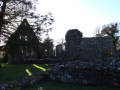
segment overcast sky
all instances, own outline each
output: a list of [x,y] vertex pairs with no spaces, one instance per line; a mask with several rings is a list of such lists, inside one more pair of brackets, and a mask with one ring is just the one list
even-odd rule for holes
[[82,32],[84,37],[89,37],[93,36],[95,31],[96,27],[101,26],[105,24],[108,24],[114,22],[119,22],[120,20],[120,0],[39,0],[39,6],[38,4],[39,11],[42,15],[42,13],[46,13],[51,12],[53,15],[55,19],[54,28],[51,35],[50,35],[52,39],[58,40],[62,38],[64,38],[65,34],[68,31],[66,30],[77,28],[75,29],[79,29]]
[[94,33],[97,27],[114,22],[120,22],[120,0],[37,0],[39,1],[37,7],[39,13],[41,14],[45,14],[49,12],[51,12],[53,15],[55,20],[54,27],[54,28],[50,34],[50,37],[56,42],[64,38],[66,33],[69,29],[78,29],[82,32],[84,37],[90,37],[94,36]]

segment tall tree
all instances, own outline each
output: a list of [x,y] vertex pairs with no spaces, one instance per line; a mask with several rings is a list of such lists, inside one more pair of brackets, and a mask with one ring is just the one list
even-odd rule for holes
[[44,15],[37,15],[37,19],[36,17],[33,23],[34,30],[36,34],[37,38],[38,36],[39,41],[41,41],[41,35],[43,35],[43,33],[46,37],[50,36],[48,35],[49,33],[53,28],[54,18],[51,12],[48,13]]
[[[0,6],[1,4],[0,11],[0,36],[2,37],[6,37],[8,38],[11,34],[12,33],[17,29],[18,24],[20,24],[20,23],[23,19],[27,18],[28,22],[29,21],[33,28],[36,34],[39,39],[40,40],[41,40],[41,36],[44,32],[45,33],[48,35],[48,32],[52,30],[53,26],[52,25],[54,21],[52,13],[49,13],[45,15],[41,15],[35,12],[36,11],[32,9],[38,4],[36,4],[37,0],[3,0],[1,1],[0,2]],[[5,38],[0,38],[3,39]]]
[[102,29],[101,34],[106,35],[108,35],[112,40],[115,47],[116,47],[117,42],[118,40],[117,33],[119,33],[118,26],[118,24],[116,22],[115,24],[111,24],[107,26],[106,26]]
[[116,46],[118,39],[119,28],[118,30],[119,27],[119,24],[117,23],[113,23],[115,24],[104,25],[101,31],[98,35],[95,35],[100,37],[109,36],[112,40],[114,45],[116,48]]
[[54,50],[53,49],[54,45],[53,44],[53,40],[48,37],[48,38],[45,39],[43,45],[44,43],[45,55],[46,57],[50,57],[54,56]]
[[0,34],[1,38],[2,36],[6,36],[6,37],[10,35],[8,34],[11,34],[12,30],[11,32],[11,28],[13,30],[14,27],[15,29],[19,22],[20,23],[21,21],[21,17],[23,17],[27,15],[29,11],[32,7],[32,3],[31,0],[0,0],[0,6],[1,4],[0,9]]

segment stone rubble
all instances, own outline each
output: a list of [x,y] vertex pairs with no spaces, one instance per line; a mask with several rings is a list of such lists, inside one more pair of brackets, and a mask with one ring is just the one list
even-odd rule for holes
[[22,79],[18,80],[16,80],[12,81],[1,84],[0,85],[0,90],[21,90],[28,87],[31,87],[43,81],[44,78],[40,76],[27,76]]
[[56,64],[52,69],[48,71],[48,75],[51,80],[59,81],[65,83],[77,83],[81,85],[88,85],[105,86],[120,86],[120,69],[119,71],[120,66],[119,66],[116,64],[114,64],[114,65],[110,63],[106,65],[102,63],[88,62],[82,62],[78,60],[74,61],[70,61],[65,63]]

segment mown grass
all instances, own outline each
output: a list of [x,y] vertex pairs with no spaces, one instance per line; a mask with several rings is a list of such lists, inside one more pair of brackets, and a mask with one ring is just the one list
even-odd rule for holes
[[[42,70],[33,66],[33,64],[6,64],[8,65],[4,64],[0,64],[2,65],[2,68],[0,68],[0,84],[6,82],[14,80],[25,77],[26,76],[28,76],[28,72],[27,74],[26,69],[30,71],[32,74],[32,75],[35,74],[41,74]],[[44,65],[38,64],[37,65],[44,68],[48,68],[48,66],[47,66],[43,64]]]
[[114,88],[100,87],[86,86],[81,86],[77,84],[69,84],[54,82],[47,82],[36,86],[32,88],[28,88],[24,90],[120,90],[120,88]]

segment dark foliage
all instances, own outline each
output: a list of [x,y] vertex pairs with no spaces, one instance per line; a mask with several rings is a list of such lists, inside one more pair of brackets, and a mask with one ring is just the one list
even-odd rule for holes
[[43,44],[44,44],[45,53],[45,57],[53,57],[54,56],[54,52],[53,47],[54,47],[53,42],[53,40],[48,37],[49,38],[46,38]]
[[43,46],[40,42],[39,44],[39,41],[32,28],[29,24],[27,20],[25,18],[21,23],[19,27],[17,29],[9,38],[7,42],[7,53],[11,55],[10,56],[14,58],[15,57],[22,57],[20,58],[25,57],[37,57],[41,58],[42,57],[44,52],[43,53],[44,48],[43,50]]
[[[103,26],[102,30],[100,30],[102,31],[95,35],[98,37],[100,37],[109,36],[111,38],[114,45],[116,47],[118,40],[119,33],[119,29],[117,28],[119,28],[119,24],[118,23],[115,23],[111,24]],[[98,31],[99,31],[99,30],[98,29]]]
[[3,36],[8,37],[11,32],[10,30],[16,28],[16,25],[21,21],[20,17],[21,18],[25,16],[29,13],[29,11],[32,7],[32,2],[29,0],[1,0],[0,3],[1,4],[0,11],[1,9],[0,14],[0,35]]

